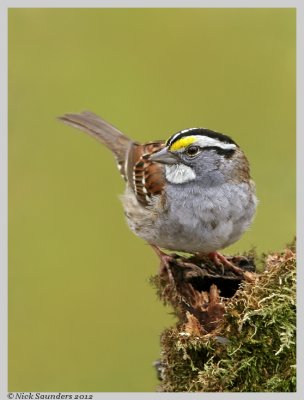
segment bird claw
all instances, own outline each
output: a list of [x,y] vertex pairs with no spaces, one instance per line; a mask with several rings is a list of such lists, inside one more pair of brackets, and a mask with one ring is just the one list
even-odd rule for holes
[[[180,264],[181,266],[188,267],[197,267],[197,265],[190,260],[182,259],[177,261],[177,258],[181,258],[176,254],[168,254],[161,251],[156,245],[151,245],[151,246],[158,256],[161,262],[161,269],[160,274],[166,272],[170,283],[175,287],[175,280],[172,271],[170,263]],[[239,276],[244,280],[251,282],[255,281],[255,276],[252,272],[245,271],[230,261],[223,255],[218,252],[212,252],[207,255],[210,260],[219,268],[221,269],[221,274],[224,275],[227,269]],[[198,259],[203,256],[205,257],[206,255],[196,253],[196,257],[198,257]]]
[[222,272],[223,275],[224,273],[226,268],[232,271],[238,275],[244,276],[244,272],[241,268],[236,266],[223,255],[217,252],[213,252],[208,254],[209,259],[217,266],[221,268]]
[[251,283],[255,281],[256,277],[257,276],[253,273],[248,271],[245,271],[241,268],[237,266],[226,258],[225,256],[217,252],[213,252],[208,254],[209,259],[213,261],[216,266],[221,267],[223,273],[224,275],[225,267],[241,277],[244,280]]

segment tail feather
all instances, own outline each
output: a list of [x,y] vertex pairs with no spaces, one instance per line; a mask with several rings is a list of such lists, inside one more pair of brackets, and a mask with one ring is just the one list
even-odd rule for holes
[[68,125],[79,129],[87,133],[101,142],[113,152],[116,157],[119,164],[121,165],[123,164],[129,149],[134,142],[126,136],[116,128],[105,121],[95,114],[87,111],[77,114],[66,114],[62,116],[58,117],[58,119]]

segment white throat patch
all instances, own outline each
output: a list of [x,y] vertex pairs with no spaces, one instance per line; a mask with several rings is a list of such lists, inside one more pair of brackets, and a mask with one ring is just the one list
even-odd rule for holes
[[188,182],[195,179],[196,175],[192,168],[183,164],[174,164],[172,165],[166,165],[165,168],[166,174],[166,178],[170,183],[179,184],[183,183]]

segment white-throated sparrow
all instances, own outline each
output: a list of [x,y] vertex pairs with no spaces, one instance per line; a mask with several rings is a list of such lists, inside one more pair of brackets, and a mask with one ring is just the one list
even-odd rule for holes
[[121,199],[130,229],[156,249],[161,258],[166,256],[158,248],[185,252],[209,255],[217,264],[221,263],[237,271],[236,267],[217,251],[226,247],[238,240],[251,223],[255,212],[257,202],[254,182],[250,179],[249,165],[244,153],[229,136],[203,128],[192,128],[183,130],[171,136],[167,141],[156,141],[140,144],[131,140],[115,128],[91,112],[84,112],[79,114],[67,114],[59,118],[63,122],[86,132],[100,141],[114,153],[121,173],[126,182],[126,190]]

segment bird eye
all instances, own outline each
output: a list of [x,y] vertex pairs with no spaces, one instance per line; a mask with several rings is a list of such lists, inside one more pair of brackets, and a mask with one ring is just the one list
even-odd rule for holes
[[200,150],[199,146],[189,146],[186,150],[186,154],[192,157],[198,154]]

